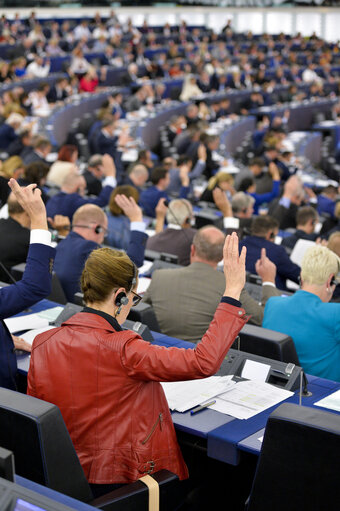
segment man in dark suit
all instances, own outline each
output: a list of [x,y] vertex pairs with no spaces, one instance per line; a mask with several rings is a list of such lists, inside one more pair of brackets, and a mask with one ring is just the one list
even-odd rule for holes
[[53,218],[55,215],[60,214],[68,217],[72,222],[72,216],[79,207],[85,204],[94,204],[100,207],[105,207],[108,203],[112,192],[116,185],[115,172],[114,164],[112,158],[108,155],[103,155],[102,159],[105,160],[105,178],[102,184],[103,188],[98,196],[93,198],[89,197],[84,197],[86,182],[84,176],[73,173],[68,174],[64,179],[62,184],[61,191],[49,199],[46,206],[48,217]]
[[51,142],[47,138],[42,136],[38,136],[34,141],[31,150],[27,150],[23,156],[23,160],[26,166],[27,164],[37,161],[41,161],[49,165],[50,167],[50,163],[46,160],[52,148]]
[[30,237],[30,219],[27,213],[18,202],[13,193],[11,193],[7,201],[9,218],[5,219],[0,219],[0,239],[1,245],[0,260],[6,269],[7,272],[0,266],[0,280],[11,283],[11,280],[7,274],[12,266],[25,262],[26,260],[29,247]]
[[297,230],[291,235],[283,238],[281,244],[283,246],[289,251],[293,250],[296,243],[299,239],[315,241],[318,235],[314,231],[316,223],[318,219],[318,215],[316,210],[310,206],[303,206],[299,208],[296,217]]
[[244,238],[240,243],[240,250],[244,245],[247,249],[246,264],[246,270],[252,273],[256,273],[255,265],[261,254],[261,249],[265,248],[268,258],[275,264],[277,269],[276,280],[276,285],[279,289],[286,290],[286,279],[299,283],[300,267],[291,261],[284,247],[274,243],[275,237],[278,232],[278,221],[268,215],[254,217],[251,227],[251,235]]
[[[74,294],[80,291],[80,278],[86,259],[93,250],[100,247],[104,240],[107,231],[108,223],[107,217],[103,210],[97,206],[92,204],[87,204],[80,207],[75,213],[73,217],[72,229],[68,236],[58,244],[55,263],[55,270],[63,288],[67,299],[72,302],[74,299]],[[144,227],[140,226],[140,230],[135,229],[131,230],[131,234],[129,246],[127,250],[127,254],[138,267],[142,265],[144,260],[144,252],[147,235],[144,231]],[[142,224],[142,213],[140,208],[132,201],[126,197],[116,195],[116,200],[119,205],[132,222],[137,222]]]
[[67,88],[68,83],[66,78],[65,77],[61,77],[56,80],[55,84],[51,86],[48,92],[46,97],[48,102],[53,104],[59,101],[64,101],[69,95]]
[[[9,184],[19,203],[30,218],[31,230],[30,246],[26,263],[26,268],[22,280],[16,284],[0,288],[0,386],[16,390],[16,376],[17,366],[14,348],[23,349],[23,341],[12,337],[3,320],[26,309],[41,299],[49,295],[51,288],[51,281],[53,262],[55,251],[51,246],[51,235],[48,230],[45,206],[41,198],[41,193],[34,184],[22,189],[15,180],[11,179]],[[25,328],[25,320],[23,316],[23,331]]]

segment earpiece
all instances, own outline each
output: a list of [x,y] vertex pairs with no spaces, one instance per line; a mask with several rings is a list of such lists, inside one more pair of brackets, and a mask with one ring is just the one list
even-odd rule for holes
[[115,303],[116,306],[120,307],[124,305],[127,305],[129,301],[127,296],[123,291],[116,296]]
[[99,225],[97,225],[94,229],[95,233],[98,234],[102,232],[103,231],[103,227]]

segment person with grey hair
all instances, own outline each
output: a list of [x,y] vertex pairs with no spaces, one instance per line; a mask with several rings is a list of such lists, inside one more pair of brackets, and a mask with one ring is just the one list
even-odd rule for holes
[[[163,216],[165,211],[167,227],[148,239],[146,248],[158,252],[163,252],[178,256],[178,264],[185,266],[190,263],[190,249],[196,230],[191,227],[191,221],[193,217],[193,212],[191,203],[185,199],[175,199],[170,202],[167,210],[163,210]],[[156,208],[156,217],[158,217],[159,204]]]
[[108,164],[108,159],[105,155],[101,154],[93,154],[90,158],[88,162],[87,168],[82,174],[85,179],[86,183],[87,194],[97,196],[101,193],[103,185],[103,181],[106,175],[106,171],[111,162],[111,160]]
[[249,195],[244,192],[238,192],[233,195],[231,202],[232,211],[234,216],[240,218],[251,218],[254,210],[253,207],[255,200],[252,196]]
[[[150,286],[144,295],[143,301],[153,306],[160,328],[162,333],[189,341],[198,342],[213,316],[223,291],[224,281],[223,273],[217,269],[218,263],[222,260],[225,235],[222,231],[212,225],[207,225],[198,230],[193,239],[190,254],[190,265],[182,268],[168,269],[161,269],[153,272]],[[262,291],[262,301],[265,302],[271,296],[279,294],[274,284],[276,269],[266,256],[263,251],[257,265],[257,272],[261,277],[263,282]],[[240,297],[240,301],[247,314],[251,315],[250,322],[261,326],[263,315],[263,308],[243,289]]]
[[143,164],[137,163],[129,170],[123,181],[123,184],[132,186],[137,189],[140,194],[142,190],[149,177],[149,173],[147,167]]
[[264,327],[284,333],[292,337],[295,345],[301,366],[309,374],[333,380],[340,381],[340,303],[328,303],[331,299],[339,278],[340,266],[340,259],[335,253],[323,246],[316,245],[306,251],[301,264],[301,289],[288,297],[274,297],[269,299],[265,307],[263,325]]

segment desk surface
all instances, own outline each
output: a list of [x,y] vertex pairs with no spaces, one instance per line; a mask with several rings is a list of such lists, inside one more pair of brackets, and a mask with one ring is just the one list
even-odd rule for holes
[[[241,452],[246,451],[258,455],[261,449],[261,442],[259,438],[263,433],[269,415],[279,404],[247,420],[240,420],[215,411],[207,409],[193,416],[188,412],[184,413],[172,412],[172,418],[176,428],[181,431],[206,440],[208,456],[215,459],[234,465],[239,464]],[[302,397],[302,406],[313,406],[315,402],[340,389],[340,383],[316,377],[311,375],[307,375],[308,383],[308,390],[313,394],[309,397]],[[153,331],[154,344],[167,347],[192,348],[196,345],[189,342],[167,336]],[[43,300],[31,307],[31,312],[38,312],[59,305],[47,300]],[[18,357],[18,371],[27,374],[29,363],[29,355]],[[299,404],[299,396],[297,392],[286,401]]]

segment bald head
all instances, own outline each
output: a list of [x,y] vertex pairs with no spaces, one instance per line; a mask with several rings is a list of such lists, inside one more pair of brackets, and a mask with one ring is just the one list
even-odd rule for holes
[[62,186],[61,189],[63,192],[70,193],[75,193],[78,191],[84,191],[86,187],[86,182],[83,176],[80,175],[76,173],[71,172],[66,175],[62,182]]
[[72,219],[73,225],[82,224],[94,223],[98,224],[102,224],[105,220],[106,216],[103,210],[99,206],[92,204],[85,204],[76,210],[74,214]]
[[136,186],[141,187],[144,185],[148,178],[149,174],[147,169],[145,165],[141,164],[136,164],[131,170],[129,174],[129,176],[131,180],[134,184]]
[[204,262],[216,267],[219,261],[221,261],[223,257],[223,249],[225,238],[225,234],[217,228],[213,226],[205,226],[197,231],[193,239],[191,258],[191,262]]

